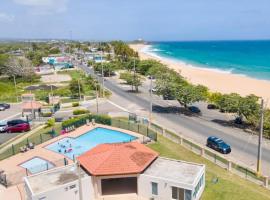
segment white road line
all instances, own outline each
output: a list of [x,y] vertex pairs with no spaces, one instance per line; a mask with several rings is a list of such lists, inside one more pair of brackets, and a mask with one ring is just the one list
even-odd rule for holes
[[126,112],[130,112],[128,110],[123,107],[120,106],[116,104],[109,100],[107,100],[108,102],[116,107],[117,107],[122,110]]

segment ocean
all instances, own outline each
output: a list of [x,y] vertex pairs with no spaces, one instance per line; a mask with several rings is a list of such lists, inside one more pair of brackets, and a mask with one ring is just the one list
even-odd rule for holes
[[157,56],[175,60],[189,64],[194,67],[205,68],[212,70],[220,71],[220,72],[237,74],[254,78],[264,80],[270,80],[270,40],[264,41],[209,41],[187,42],[152,42],[150,47],[144,50],[147,53]]

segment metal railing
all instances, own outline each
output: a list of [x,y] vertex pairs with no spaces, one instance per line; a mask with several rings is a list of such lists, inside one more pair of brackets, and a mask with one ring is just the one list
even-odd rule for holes
[[252,182],[263,186],[267,188],[270,183],[270,181],[267,176],[259,175],[257,174],[255,170],[252,169],[247,166],[245,166],[236,162],[234,162],[226,158],[220,154],[196,142],[189,138],[185,137],[184,136],[180,134],[176,134],[174,131],[166,129],[153,123],[152,122],[151,127],[153,129],[163,136],[193,152],[214,163],[219,166]]

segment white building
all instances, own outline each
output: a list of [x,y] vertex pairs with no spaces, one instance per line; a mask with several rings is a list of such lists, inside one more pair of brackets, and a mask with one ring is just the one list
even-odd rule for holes
[[151,149],[137,142],[129,142],[131,143],[107,144],[101,144],[78,157],[81,168],[77,168],[75,164],[73,165],[51,170],[43,173],[31,176],[25,178],[25,183],[28,200],[56,200],[60,199],[71,200],[79,200],[80,194],[83,200],[136,199],[146,200],[147,199],[166,200],[170,199],[175,200],[199,200],[204,189],[205,183],[205,165],[191,163],[175,160],[159,157],[157,153]]

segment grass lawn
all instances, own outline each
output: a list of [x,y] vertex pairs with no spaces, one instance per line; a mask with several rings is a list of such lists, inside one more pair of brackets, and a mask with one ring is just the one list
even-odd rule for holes
[[[13,78],[0,78],[0,101],[9,102],[16,102],[17,100],[16,95],[16,91],[14,85]],[[17,91],[19,98],[21,94],[25,93],[24,88],[33,84],[35,84],[39,83],[39,80],[36,79],[31,82],[27,82],[19,78],[16,79],[17,85]]]
[[[270,191],[266,189],[261,186],[254,184],[231,173],[219,167],[207,160],[186,149],[178,144],[174,143],[167,139],[159,135],[158,136],[158,142],[149,145],[149,147],[159,152],[161,156],[176,159],[183,160],[191,162],[202,163],[206,165],[206,187],[201,199],[204,200],[270,200]],[[218,176],[218,182],[213,184],[212,179]]]

